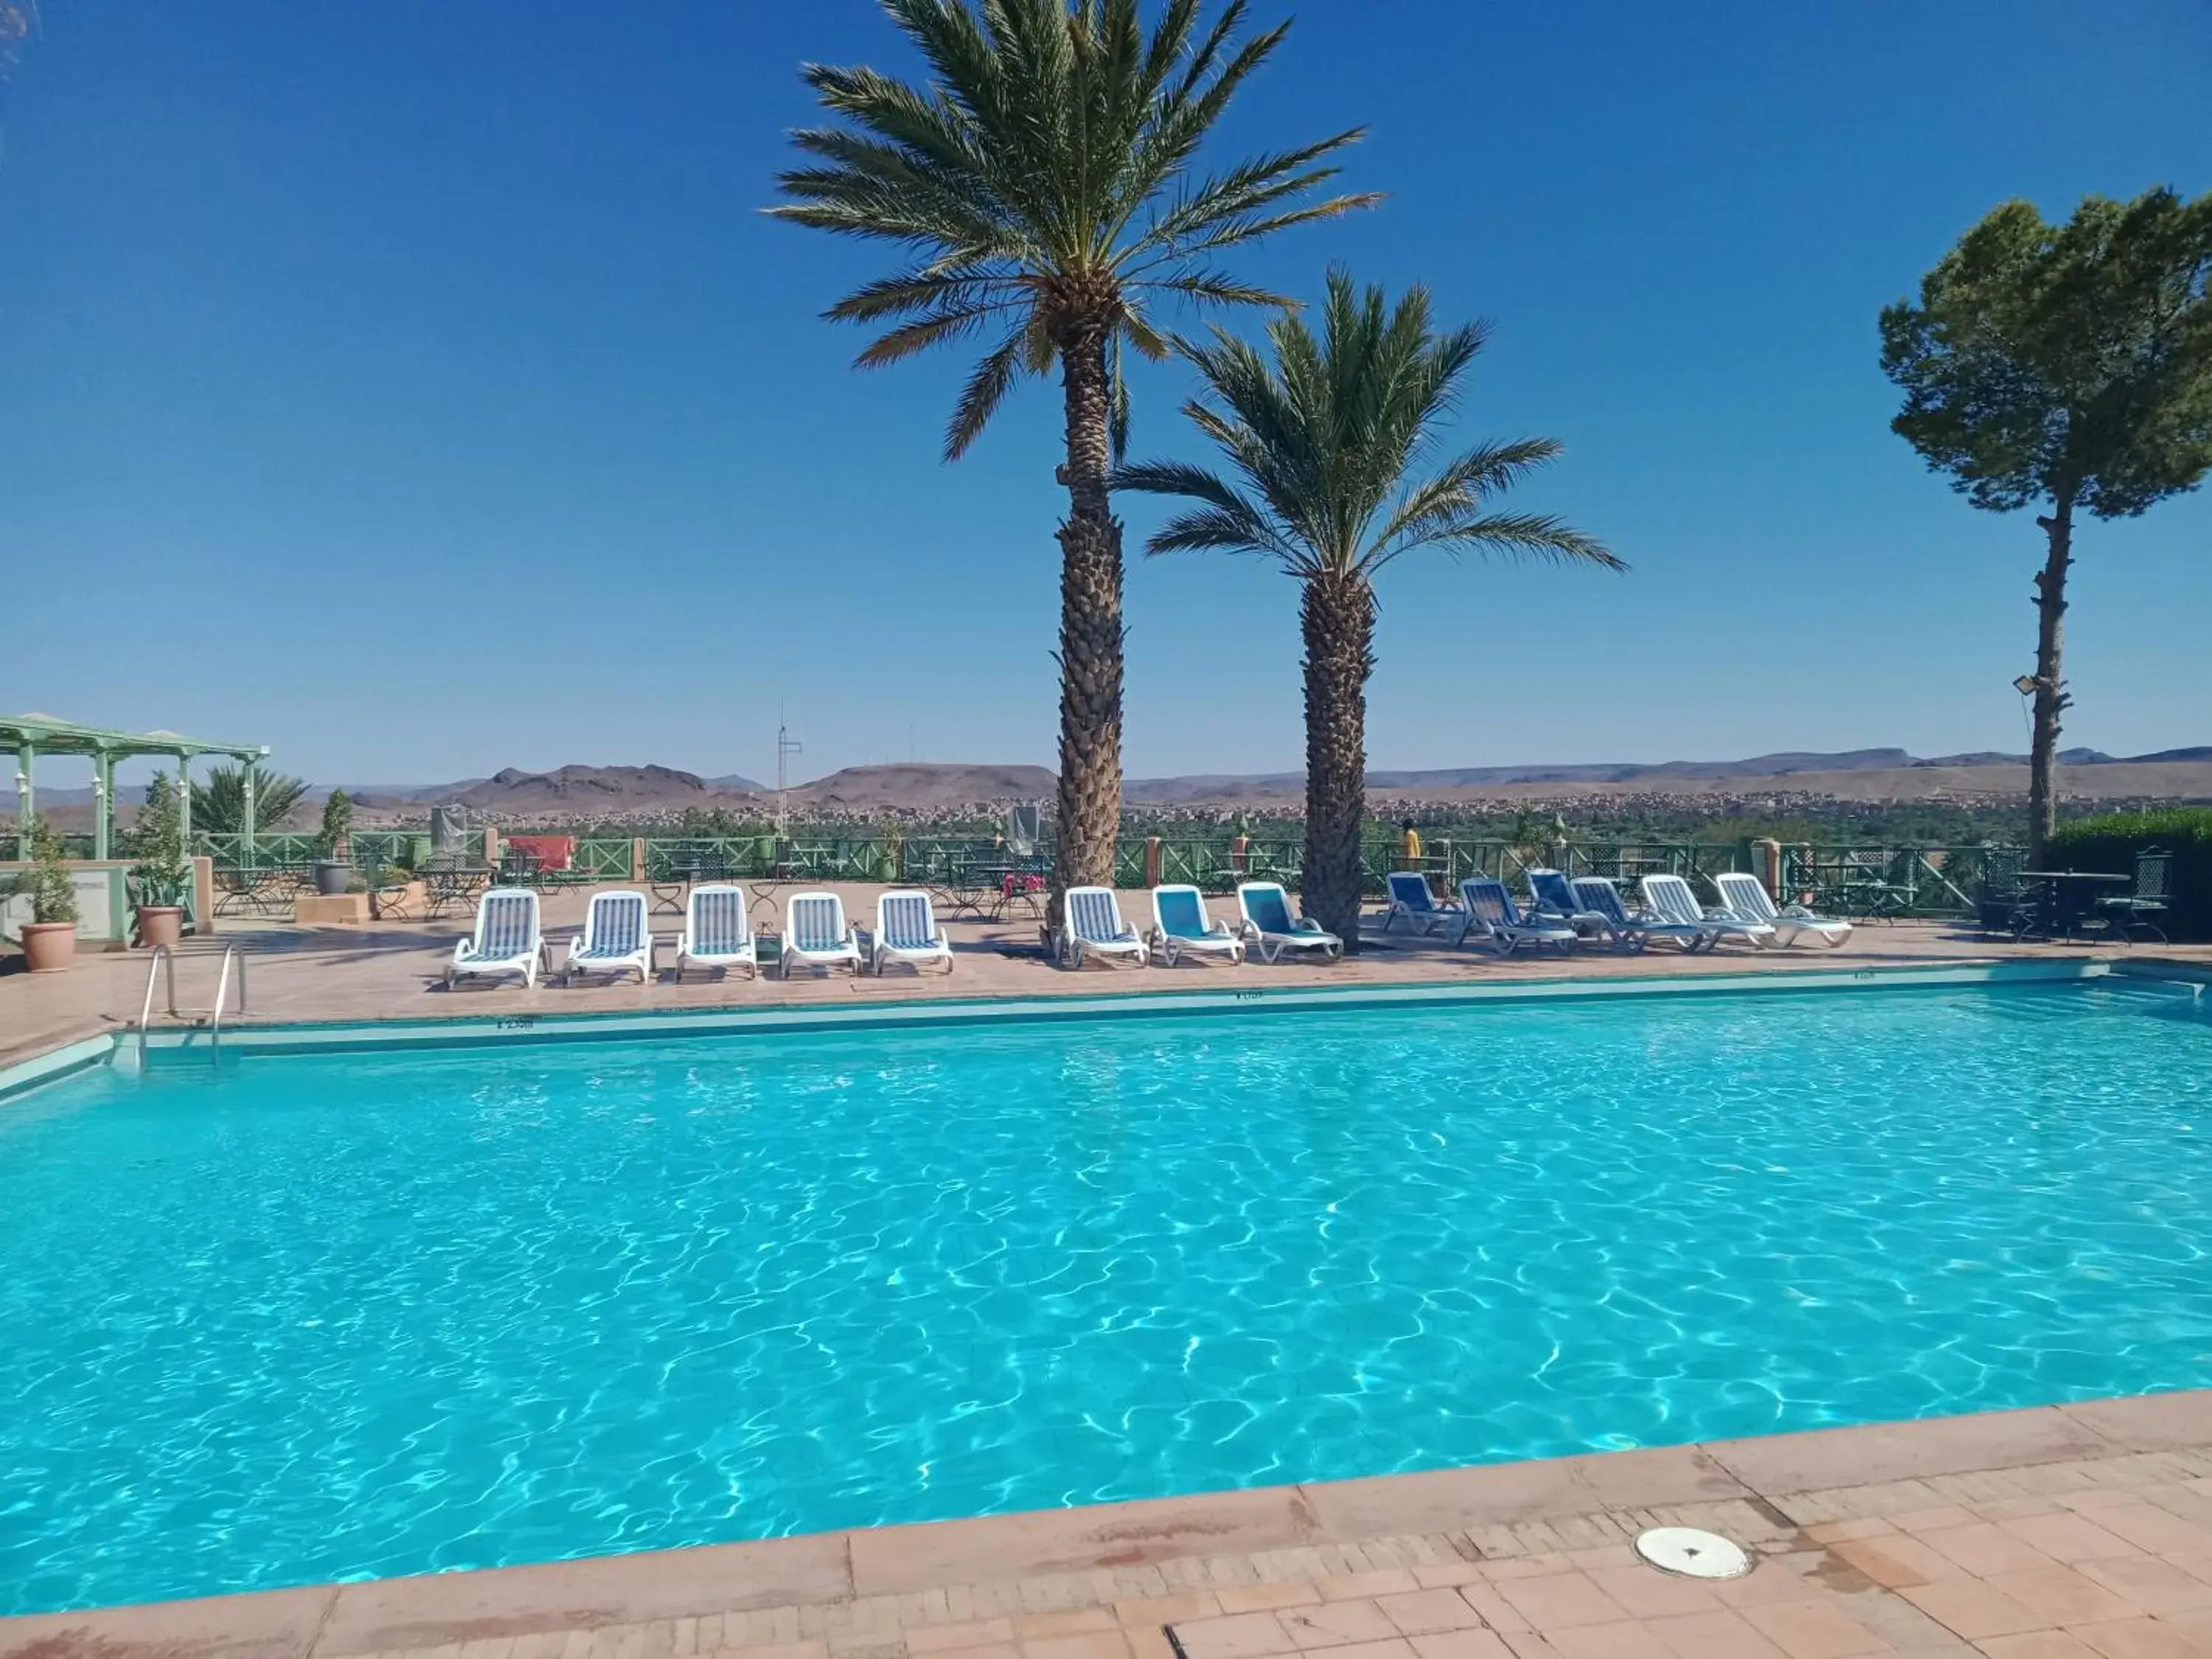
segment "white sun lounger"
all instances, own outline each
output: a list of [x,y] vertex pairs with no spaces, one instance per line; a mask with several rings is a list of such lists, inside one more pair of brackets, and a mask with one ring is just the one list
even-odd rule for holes
[[1464,878],[1458,885],[1465,917],[1455,945],[1463,945],[1471,933],[1484,937],[1499,955],[1510,954],[1524,945],[1547,945],[1563,950],[1574,945],[1578,937],[1574,927],[1564,921],[1521,915],[1503,884],[1492,877]]
[[1820,917],[1796,903],[1778,908],[1762,882],[1749,872],[1723,872],[1713,879],[1727,912],[1741,921],[1766,925],[1773,929],[1776,945],[1786,947],[1808,933],[1830,948],[1838,947],[1850,937],[1854,926],[1848,921]]
[[879,898],[873,950],[873,971],[880,978],[890,962],[911,963],[918,975],[926,963],[941,962],[946,975],[953,972],[954,960],[949,944],[937,926],[929,895],[918,890],[898,890],[885,893]]
[[520,975],[527,988],[534,985],[544,962],[546,945],[540,928],[538,896],[532,890],[507,888],[488,890],[479,901],[472,937],[458,941],[444,979],[448,990],[462,977],[493,977],[511,974]]
[[1096,953],[1103,958],[1130,957],[1139,966],[1147,965],[1150,953],[1143,939],[1123,921],[1114,890],[1108,887],[1094,886],[1069,888],[1064,897],[1064,957],[1069,966],[1081,968],[1086,955]]
[[1247,943],[1258,945],[1263,962],[1275,963],[1287,951],[1319,951],[1327,960],[1341,960],[1344,941],[1309,917],[1291,918],[1286,892],[1279,882],[1249,882],[1238,885],[1237,898]]
[[1593,876],[1574,878],[1569,884],[1577,908],[1602,915],[1630,950],[1643,950],[1651,939],[1668,939],[1686,952],[1708,946],[1717,935],[1703,923],[1680,925],[1653,917],[1632,914],[1611,878]]
[[733,967],[744,967],[751,978],[758,975],[757,948],[750,927],[748,896],[741,887],[712,883],[694,887],[688,896],[684,927],[678,939],[675,970],[679,981],[689,966],[726,971]]
[[1775,929],[1766,924],[1741,921],[1724,909],[1700,906],[1686,878],[1677,875],[1651,874],[1641,878],[1639,889],[1646,908],[1663,920],[1678,924],[1700,924],[1713,934],[1711,947],[1724,939],[1740,939],[1763,949],[1773,939]]
[[862,970],[863,962],[856,936],[847,922],[840,897],[832,892],[806,891],[793,895],[787,902],[786,926],[781,944],[780,977],[791,978],[794,967],[825,969],[841,964],[848,966],[856,975]]
[[641,985],[650,982],[654,941],[647,927],[647,903],[644,895],[635,890],[619,890],[595,894],[589,902],[583,932],[571,939],[561,981],[568,986],[581,973],[604,972],[617,975],[635,969]]
[[1419,872],[1398,871],[1387,873],[1386,881],[1389,902],[1378,931],[1387,933],[1395,921],[1402,919],[1425,935],[1455,924],[1459,925],[1462,937],[1466,930],[1461,905],[1438,903],[1434,898],[1426,877]]
[[1184,954],[1222,956],[1235,964],[1244,960],[1244,941],[1227,923],[1211,917],[1199,888],[1187,884],[1168,884],[1153,888],[1152,894],[1155,926],[1148,938],[1148,946],[1169,966],[1176,965]]

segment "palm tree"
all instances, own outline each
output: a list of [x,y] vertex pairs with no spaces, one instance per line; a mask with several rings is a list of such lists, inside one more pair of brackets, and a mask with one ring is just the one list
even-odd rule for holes
[[1373,668],[1374,574],[1413,548],[1436,545],[1452,554],[1498,553],[1626,568],[1602,544],[1549,516],[1488,511],[1486,501],[1560,451],[1554,440],[1528,439],[1470,449],[1418,482],[1412,478],[1486,334],[1480,324],[1434,335],[1426,289],[1415,286],[1390,310],[1379,286],[1357,292],[1350,276],[1331,271],[1321,338],[1288,313],[1268,328],[1273,357],[1217,329],[1210,344],[1182,343],[1205,386],[1184,412],[1227,456],[1242,486],[1199,465],[1158,461],[1120,469],[1114,487],[1188,498],[1199,504],[1168,520],[1148,542],[1152,555],[1199,549],[1261,555],[1303,583],[1308,820],[1303,895],[1306,911],[1356,949],[1361,890],[1360,834],[1364,815],[1364,685]]
[[1274,52],[1288,25],[1237,42],[1246,0],[1235,0],[1201,33],[1200,0],[1170,0],[1148,38],[1135,0],[883,0],[884,9],[925,58],[933,78],[921,88],[868,69],[807,65],[804,74],[824,106],[849,124],[793,135],[815,163],[781,173],[780,216],[832,232],[901,244],[913,258],[905,269],[860,288],[828,310],[830,319],[890,326],[857,360],[870,368],[981,334],[993,342],[960,394],[944,441],[948,460],[964,453],[1019,379],[1061,369],[1069,513],[1056,534],[1061,549],[1060,730],[1054,896],[1072,884],[1109,881],[1120,810],[1123,641],[1121,529],[1109,508],[1109,472],[1127,431],[1121,347],[1157,361],[1169,351],[1146,311],[1161,296],[1206,306],[1288,303],[1210,264],[1218,252],[1374,200],[1367,196],[1310,197],[1337,170],[1322,160],[1358,137],[1356,129],[1200,177],[1192,170],[1196,152],[1246,78]]
[[[194,780],[190,786],[191,822],[195,833],[239,834],[246,828],[246,770],[237,764],[219,764],[211,768],[204,781]],[[297,777],[256,768],[253,776],[254,820],[258,830],[271,830],[280,829],[307,793],[307,785]]]

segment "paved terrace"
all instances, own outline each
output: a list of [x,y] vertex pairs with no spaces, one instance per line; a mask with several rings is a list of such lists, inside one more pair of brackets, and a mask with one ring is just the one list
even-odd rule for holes
[[[957,996],[1090,994],[1214,985],[1422,984],[1891,967],[2121,954],[2124,951],[1993,941],[1953,924],[1915,922],[1863,925],[1839,951],[1809,945],[1760,951],[1734,944],[1692,957],[1662,944],[1633,955],[1588,947],[1565,957],[1525,952],[1501,959],[1476,945],[1454,950],[1445,938],[1367,933],[1362,955],[1344,963],[1188,963],[1173,969],[1095,964],[1079,971],[1058,968],[1037,956],[1038,920],[1019,910],[1006,922],[943,919],[957,961],[952,976],[896,968],[884,979],[842,974],[797,979],[692,976],[689,981],[554,986],[470,984],[449,994],[441,988],[443,964],[469,918],[314,928],[226,921],[216,938],[187,940],[177,970],[180,1007],[204,1011],[211,1004],[222,945],[238,939],[251,951],[249,1022],[387,1018],[583,1011],[617,1011]],[[149,971],[143,954],[82,952],[70,971],[56,976],[0,976],[0,1063],[26,1058],[68,1041],[135,1025]],[[555,889],[544,897],[544,923],[557,966],[595,889]],[[836,886],[855,925],[872,926],[880,886]],[[2127,953],[2212,964],[2212,946],[2135,947]],[[681,917],[664,913],[651,918],[654,930],[671,939],[659,960],[671,963]],[[1146,895],[1123,893],[1124,916],[1135,927],[1150,925]],[[769,927],[781,902],[756,907],[755,927]],[[1233,916],[1233,902],[1213,898],[1214,915]]]
[[[2009,1413],[815,1536],[0,1621],[0,1655],[15,1659],[334,1659],[374,1654],[459,1659],[647,1659],[716,1653],[751,1659],[2178,1659],[2212,1655],[2212,1393],[2185,1393]],[[1628,1540],[1659,1523],[1719,1530],[1753,1553],[1747,1576],[1715,1583],[1669,1576],[1638,1562]]]

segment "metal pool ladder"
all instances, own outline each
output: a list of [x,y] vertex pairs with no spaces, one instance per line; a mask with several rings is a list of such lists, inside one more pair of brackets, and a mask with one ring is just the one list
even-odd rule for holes
[[[167,1012],[171,1018],[186,1018],[177,1006],[174,951],[164,944],[154,948],[137,1028],[137,1056],[143,1071],[156,979],[166,969]],[[231,941],[224,949],[209,1028],[211,1054],[219,1044],[221,1023],[234,960],[237,967],[238,988],[237,1013],[243,1016],[248,1009],[247,972],[248,954],[241,942]]]

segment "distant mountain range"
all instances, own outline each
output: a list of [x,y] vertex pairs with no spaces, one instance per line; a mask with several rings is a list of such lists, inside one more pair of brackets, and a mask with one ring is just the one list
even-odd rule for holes
[[[1524,799],[1540,794],[1802,793],[1871,799],[2014,793],[2025,789],[2027,757],[1990,750],[1922,759],[1895,747],[1834,752],[1787,751],[1735,760],[1521,765],[1370,772],[1369,787],[1380,794],[1468,800]],[[366,814],[392,814],[453,802],[498,817],[520,818],[573,813],[581,818],[724,806],[757,808],[773,790],[742,775],[708,777],[669,767],[569,765],[543,774],[514,769],[446,784],[345,786]],[[1042,766],[915,763],[851,768],[791,787],[789,803],[800,809],[925,811],[1051,797],[1055,777]],[[2085,748],[2061,751],[2069,794],[2116,798],[2212,799],[2212,744],[2122,757]],[[1125,799],[1143,805],[1259,804],[1295,799],[1304,789],[1302,773],[1198,775],[1126,781]],[[40,803],[58,809],[89,806],[90,791],[42,788]],[[12,779],[0,803],[12,808]],[[318,787],[308,798],[313,806],[328,792]],[[130,805],[137,791],[118,793]]]

